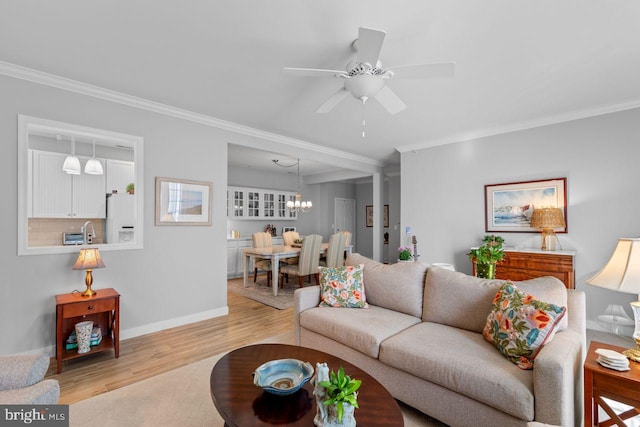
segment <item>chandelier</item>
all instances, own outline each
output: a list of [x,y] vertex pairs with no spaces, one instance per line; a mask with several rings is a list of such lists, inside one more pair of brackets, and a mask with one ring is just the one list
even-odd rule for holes
[[295,163],[288,165],[281,164],[278,159],[271,160],[278,166],[287,168],[290,167],[297,166],[297,182],[298,190],[295,196],[295,200],[291,200],[287,201],[287,208],[292,212],[307,212],[311,210],[312,206],[312,201],[302,201],[302,197],[300,193],[300,180],[299,163],[300,161],[298,157]]

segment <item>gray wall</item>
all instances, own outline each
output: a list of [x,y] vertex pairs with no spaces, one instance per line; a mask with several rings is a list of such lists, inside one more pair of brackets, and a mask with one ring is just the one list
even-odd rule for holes
[[[609,303],[622,304],[629,315],[633,317],[628,303],[638,297],[585,285],[585,281],[606,263],[620,237],[637,237],[639,233],[638,213],[640,209],[638,160],[640,156],[640,108],[601,116],[422,150],[402,154],[402,226],[411,225],[421,245],[423,260],[454,263],[459,271],[471,274],[471,266],[466,254],[471,246],[478,244],[485,233],[484,185],[563,177],[567,177],[568,217],[568,234],[558,234],[563,249],[576,249],[576,288],[586,292],[589,327],[596,329],[595,317],[603,312]],[[540,234],[502,233],[508,246],[539,247]],[[403,234],[404,244],[410,238]]]
[[[399,176],[385,178],[383,186],[383,196],[384,204],[389,205],[389,228],[382,228],[382,233],[389,232],[389,244],[383,246],[383,260],[391,263],[395,263],[397,259],[397,249],[400,244],[400,198],[401,194],[400,189],[401,180]],[[373,183],[361,183],[357,185],[357,251],[367,257],[373,257],[373,228],[366,226],[366,205],[373,205]]]
[[[112,287],[121,293],[121,329],[123,338],[208,317],[222,315],[227,312],[226,287],[226,224],[225,209],[227,174],[226,143],[235,136],[216,129],[102,100],[6,77],[0,76],[0,180],[4,185],[4,200],[0,225],[0,322],[2,326],[0,353],[9,353],[51,350],[55,340],[55,295],[84,288],[84,271],[72,271],[76,254],[17,256],[17,115],[22,114],[130,134],[144,137],[144,250],[103,251],[106,268],[94,271],[94,285],[96,289]],[[156,176],[181,178],[214,182],[213,225],[206,227],[154,227],[154,180]]]

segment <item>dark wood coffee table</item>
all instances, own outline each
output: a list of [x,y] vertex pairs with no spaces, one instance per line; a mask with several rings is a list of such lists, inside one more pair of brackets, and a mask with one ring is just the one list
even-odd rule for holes
[[402,414],[396,401],[381,384],[365,372],[353,365],[337,357],[309,348],[280,344],[259,344],[245,347],[232,351],[220,359],[213,368],[210,379],[210,386],[212,399],[226,426],[235,427],[282,425],[312,427],[316,409],[313,387],[308,381],[299,391],[289,396],[276,396],[265,392],[253,383],[253,371],[267,361],[278,359],[292,358],[312,363],[315,369],[316,363],[326,362],[330,369],[336,371],[340,366],[344,367],[346,373],[353,378],[363,380],[358,396],[359,409],[354,412],[358,427],[372,426],[399,427],[404,426]]

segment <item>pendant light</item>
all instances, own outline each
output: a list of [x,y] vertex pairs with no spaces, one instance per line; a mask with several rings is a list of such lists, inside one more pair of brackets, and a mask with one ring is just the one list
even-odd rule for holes
[[[71,155],[67,156],[63,164],[63,171],[67,173],[67,174],[78,175],[81,173],[81,167],[79,159],[75,155],[75,139],[73,136],[71,139]],[[60,135],[57,135],[57,140],[60,141]]]
[[104,175],[103,167],[101,162],[95,158],[95,140],[93,140],[93,157],[87,161],[84,170],[85,173],[93,175]]
[[312,201],[301,201],[302,197],[300,193],[300,183],[299,162],[298,158],[297,163],[297,173],[298,187],[298,191],[295,197],[295,201],[289,200],[287,203],[287,207],[290,211],[295,212],[308,212],[312,207]]

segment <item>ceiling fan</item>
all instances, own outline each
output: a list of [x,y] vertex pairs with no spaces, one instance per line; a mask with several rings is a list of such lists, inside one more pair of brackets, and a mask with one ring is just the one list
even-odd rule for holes
[[380,30],[360,27],[357,39],[352,42],[352,46],[357,52],[357,58],[346,65],[346,71],[334,70],[284,67],[283,71],[289,74],[300,76],[323,77],[332,77],[344,80],[344,86],[327,99],[315,112],[320,113],[328,113],[349,94],[353,96],[364,104],[369,99],[374,98],[392,115],[405,110],[406,106],[400,99],[386,84],[387,80],[394,78],[411,79],[453,77],[455,63],[441,63],[391,67],[384,69],[378,59],[386,33]]

